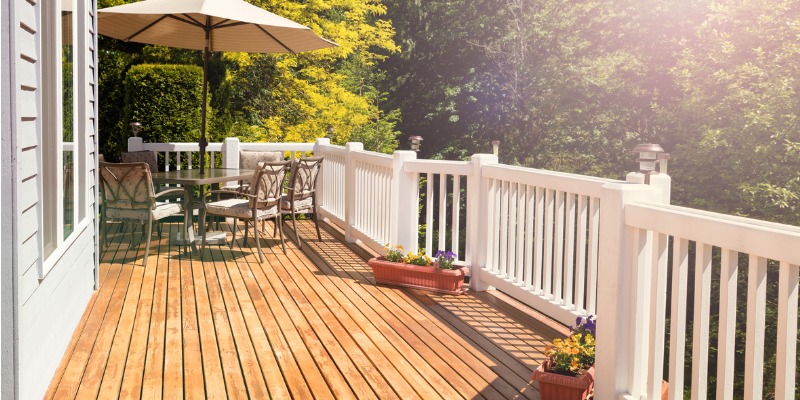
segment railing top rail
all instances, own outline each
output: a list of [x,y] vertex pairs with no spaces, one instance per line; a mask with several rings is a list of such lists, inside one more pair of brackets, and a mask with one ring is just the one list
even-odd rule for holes
[[391,155],[369,151],[351,151],[351,157],[356,161],[360,161],[379,166],[389,168],[392,166],[393,158]]
[[627,225],[683,238],[771,259],[789,262],[794,265],[800,265],[800,252],[796,251],[800,243],[800,227],[793,226],[676,206],[638,203],[626,205],[625,214],[625,221]]
[[470,162],[464,161],[432,160],[422,159],[418,159],[416,160],[410,160],[405,162],[403,167],[405,172],[414,173],[427,173],[442,174],[465,175],[471,175],[472,169]]
[[238,147],[242,150],[274,151],[298,151],[309,152],[314,150],[314,143],[267,143],[245,142],[240,142]]
[[319,145],[319,149],[320,148],[322,153],[329,153],[338,156],[345,156],[346,154],[346,149],[344,146],[332,145],[323,144]]
[[[245,150],[276,151],[313,151],[314,147],[314,143],[268,143],[240,142],[238,145],[240,149]],[[160,152],[195,152],[199,151],[199,144],[195,142],[151,143],[145,142],[141,144],[143,149]],[[208,143],[207,151],[222,151],[223,143],[218,142]]]
[[[151,143],[146,142],[142,143],[142,149],[160,152],[199,152],[199,144],[195,142],[183,142],[161,143]],[[209,143],[206,151],[214,151],[216,152],[221,151],[222,143]]]
[[522,167],[497,164],[484,166],[482,171],[483,177],[508,181],[534,186],[594,197],[600,197],[601,193],[601,189],[604,184],[618,181],[607,179],[567,173]]

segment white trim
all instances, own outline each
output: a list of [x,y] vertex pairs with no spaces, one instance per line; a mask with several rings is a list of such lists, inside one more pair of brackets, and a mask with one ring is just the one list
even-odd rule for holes
[[72,234],[65,240],[52,252],[42,264],[42,270],[44,271],[44,275],[38,276],[40,281],[46,278],[47,274],[51,271],[53,267],[59,263],[64,255],[71,247],[77,239],[81,236],[80,233],[87,229],[92,221],[91,219],[87,218],[75,226]]
[[[85,36],[77,34],[77,29],[86,23],[78,24],[80,12],[83,8],[78,9],[76,0],[72,0],[72,31],[71,84],[72,108],[71,112],[72,142],[64,142],[63,66],[62,20],[60,10],[61,2],[42,2],[40,43],[42,55],[40,64],[41,88],[39,92],[40,120],[40,181],[41,205],[42,209],[40,224],[42,243],[42,260],[39,267],[39,279],[43,279],[73,241],[79,227],[84,227],[90,219],[87,209],[89,203],[87,162],[86,123],[82,119],[82,105],[86,103],[85,87],[81,85],[86,79],[80,72],[86,69],[87,49],[76,38]],[[66,197],[64,177],[64,153],[68,150],[71,154],[72,171],[71,182],[72,220],[68,222],[74,227],[65,240],[64,229],[66,225],[64,203]]]
[[17,330],[18,312],[16,301],[17,283],[17,250],[15,246],[17,242],[15,224],[17,205],[14,196],[16,189],[16,160],[14,156],[17,128],[14,122],[17,116],[15,107],[16,93],[16,75],[15,66],[16,58],[11,54],[17,54],[14,44],[15,33],[12,24],[15,7],[14,2],[0,2],[0,49],[1,55],[0,72],[0,155],[2,169],[0,176],[0,238],[0,308],[2,312],[0,323],[0,398],[18,398],[18,362],[17,357],[18,347],[17,340],[18,334]]

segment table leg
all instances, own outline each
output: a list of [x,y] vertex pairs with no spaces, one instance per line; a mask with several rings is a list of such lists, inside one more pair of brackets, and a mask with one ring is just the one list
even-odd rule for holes
[[193,252],[197,252],[197,248],[195,242],[195,234],[192,220],[193,214],[193,206],[194,202],[192,197],[193,193],[192,186],[188,185],[184,185],[186,195],[185,196],[185,204],[184,208],[185,212],[185,216],[184,220],[186,231],[186,235],[184,243],[184,247],[185,253],[188,253],[186,246],[187,241],[191,246]]

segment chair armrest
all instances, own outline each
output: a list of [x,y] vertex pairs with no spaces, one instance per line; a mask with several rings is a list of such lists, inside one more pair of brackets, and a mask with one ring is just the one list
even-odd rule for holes
[[206,192],[205,191],[202,201],[204,205],[207,203],[207,199],[212,195],[217,194],[234,195],[240,197],[252,198],[256,198],[256,196],[251,194],[239,192],[234,192],[226,190],[211,190]]
[[167,189],[159,192],[155,194],[155,198],[157,198],[165,196],[178,196],[185,195],[185,193],[184,189]]

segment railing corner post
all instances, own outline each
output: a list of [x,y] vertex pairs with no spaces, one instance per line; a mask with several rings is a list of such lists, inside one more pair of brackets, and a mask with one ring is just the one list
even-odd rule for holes
[[239,139],[236,137],[229,137],[224,140],[222,147],[222,168],[239,168]]
[[128,140],[128,150],[126,151],[131,152],[140,151],[144,150],[143,141],[144,140],[140,137],[129,137]]
[[354,220],[356,213],[356,206],[355,197],[356,184],[355,180],[356,166],[351,154],[354,151],[363,151],[363,144],[358,142],[348,142],[345,146],[345,189],[345,240],[350,243],[354,243],[356,240],[354,234]]
[[323,146],[329,146],[330,144],[330,139],[328,138],[317,138],[315,141],[313,152],[315,157],[318,157],[320,153],[320,147]]
[[404,166],[407,161],[416,159],[416,151],[398,150],[393,153],[391,194],[390,205],[390,240],[392,245],[400,245],[407,251],[417,252],[418,243],[418,233],[419,217],[418,213],[419,199],[419,182],[418,173],[405,173]]
[[491,286],[482,282],[480,275],[486,266],[486,260],[488,240],[487,234],[488,230],[488,224],[486,208],[488,203],[488,187],[484,186],[482,171],[484,165],[498,165],[498,156],[490,154],[476,154],[471,157],[472,170],[467,179],[467,252],[465,260],[471,271],[470,280],[470,289],[477,291],[491,290]]
[[615,182],[605,184],[601,190],[598,274],[597,290],[597,331],[595,397],[605,399],[616,399],[639,390],[642,383],[639,374],[631,371],[636,368],[646,369],[644,366],[630,365],[641,356],[636,354],[646,338],[642,337],[642,330],[636,326],[643,322],[636,319],[642,316],[638,311],[645,306],[638,294],[639,290],[638,286],[644,275],[637,261],[637,252],[648,245],[625,222],[625,205],[639,201],[658,202],[660,192],[647,185]]

